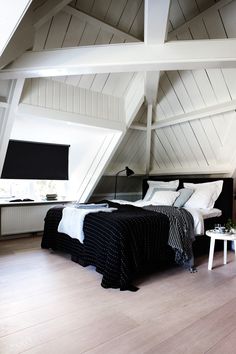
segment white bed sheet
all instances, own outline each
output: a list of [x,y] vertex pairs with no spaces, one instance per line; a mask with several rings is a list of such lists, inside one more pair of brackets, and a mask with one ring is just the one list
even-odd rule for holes
[[[195,235],[203,235],[205,231],[204,228],[204,220],[209,218],[222,216],[222,214],[221,210],[216,208],[208,209],[202,209],[184,208],[189,211],[193,217],[194,223],[194,229]],[[127,201],[123,200],[113,200],[111,201],[116,203],[123,204],[127,204],[139,207],[142,207],[150,205],[150,201],[139,200],[134,202]]]
[[221,210],[216,208],[210,209],[200,209],[184,208],[189,211],[193,217],[194,221],[194,229],[195,235],[203,235],[205,231],[204,228],[204,220],[214,217],[218,217],[222,215],[222,214]]

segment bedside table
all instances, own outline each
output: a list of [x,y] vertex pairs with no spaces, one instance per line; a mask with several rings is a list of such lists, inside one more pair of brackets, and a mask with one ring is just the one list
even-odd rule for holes
[[236,255],[236,234],[228,233],[213,232],[215,231],[213,230],[208,230],[207,232],[206,230],[206,235],[211,238],[210,247],[209,257],[208,264],[208,270],[210,270],[212,269],[214,253],[215,244],[215,240],[223,240],[224,242],[224,264],[227,264],[227,241],[234,241],[235,257]]

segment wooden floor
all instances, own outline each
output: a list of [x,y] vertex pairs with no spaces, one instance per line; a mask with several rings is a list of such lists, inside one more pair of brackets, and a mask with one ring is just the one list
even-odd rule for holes
[[181,354],[192,353],[225,354],[236,353],[236,263],[233,252],[229,252],[229,263],[223,267],[221,251],[215,255],[213,271],[207,271],[207,256],[198,260],[198,271],[195,275],[178,267],[148,276],[139,281],[140,290],[135,293],[110,289],[104,289],[100,286],[101,276],[90,267],[84,268],[70,261],[69,257],[40,249],[40,237],[5,241],[0,242],[0,354],[21,353],[34,354],[123,353],[140,353]]

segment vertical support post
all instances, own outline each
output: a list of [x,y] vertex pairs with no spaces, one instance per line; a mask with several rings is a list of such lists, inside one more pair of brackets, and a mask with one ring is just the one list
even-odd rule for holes
[[149,174],[150,170],[150,164],[151,146],[151,140],[152,128],[151,130],[152,122],[152,108],[153,108],[152,104],[148,104],[147,107],[147,123],[146,140],[146,146],[145,163],[145,170],[147,175]]
[[1,175],[4,162],[7,149],[11,133],[15,118],[15,112],[18,106],[23,88],[25,79],[19,79],[12,81],[12,82],[7,102],[8,106],[5,111],[3,117],[2,125],[0,131],[0,175]]

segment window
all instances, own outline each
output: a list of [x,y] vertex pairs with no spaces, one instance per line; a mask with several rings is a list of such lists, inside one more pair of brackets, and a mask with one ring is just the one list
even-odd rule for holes
[[68,181],[46,180],[20,180],[0,179],[0,198],[3,199],[19,198],[23,199],[24,198],[28,198],[36,200],[41,200],[45,198],[47,193],[57,193],[59,199],[64,199],[67,195],[68,185]]

